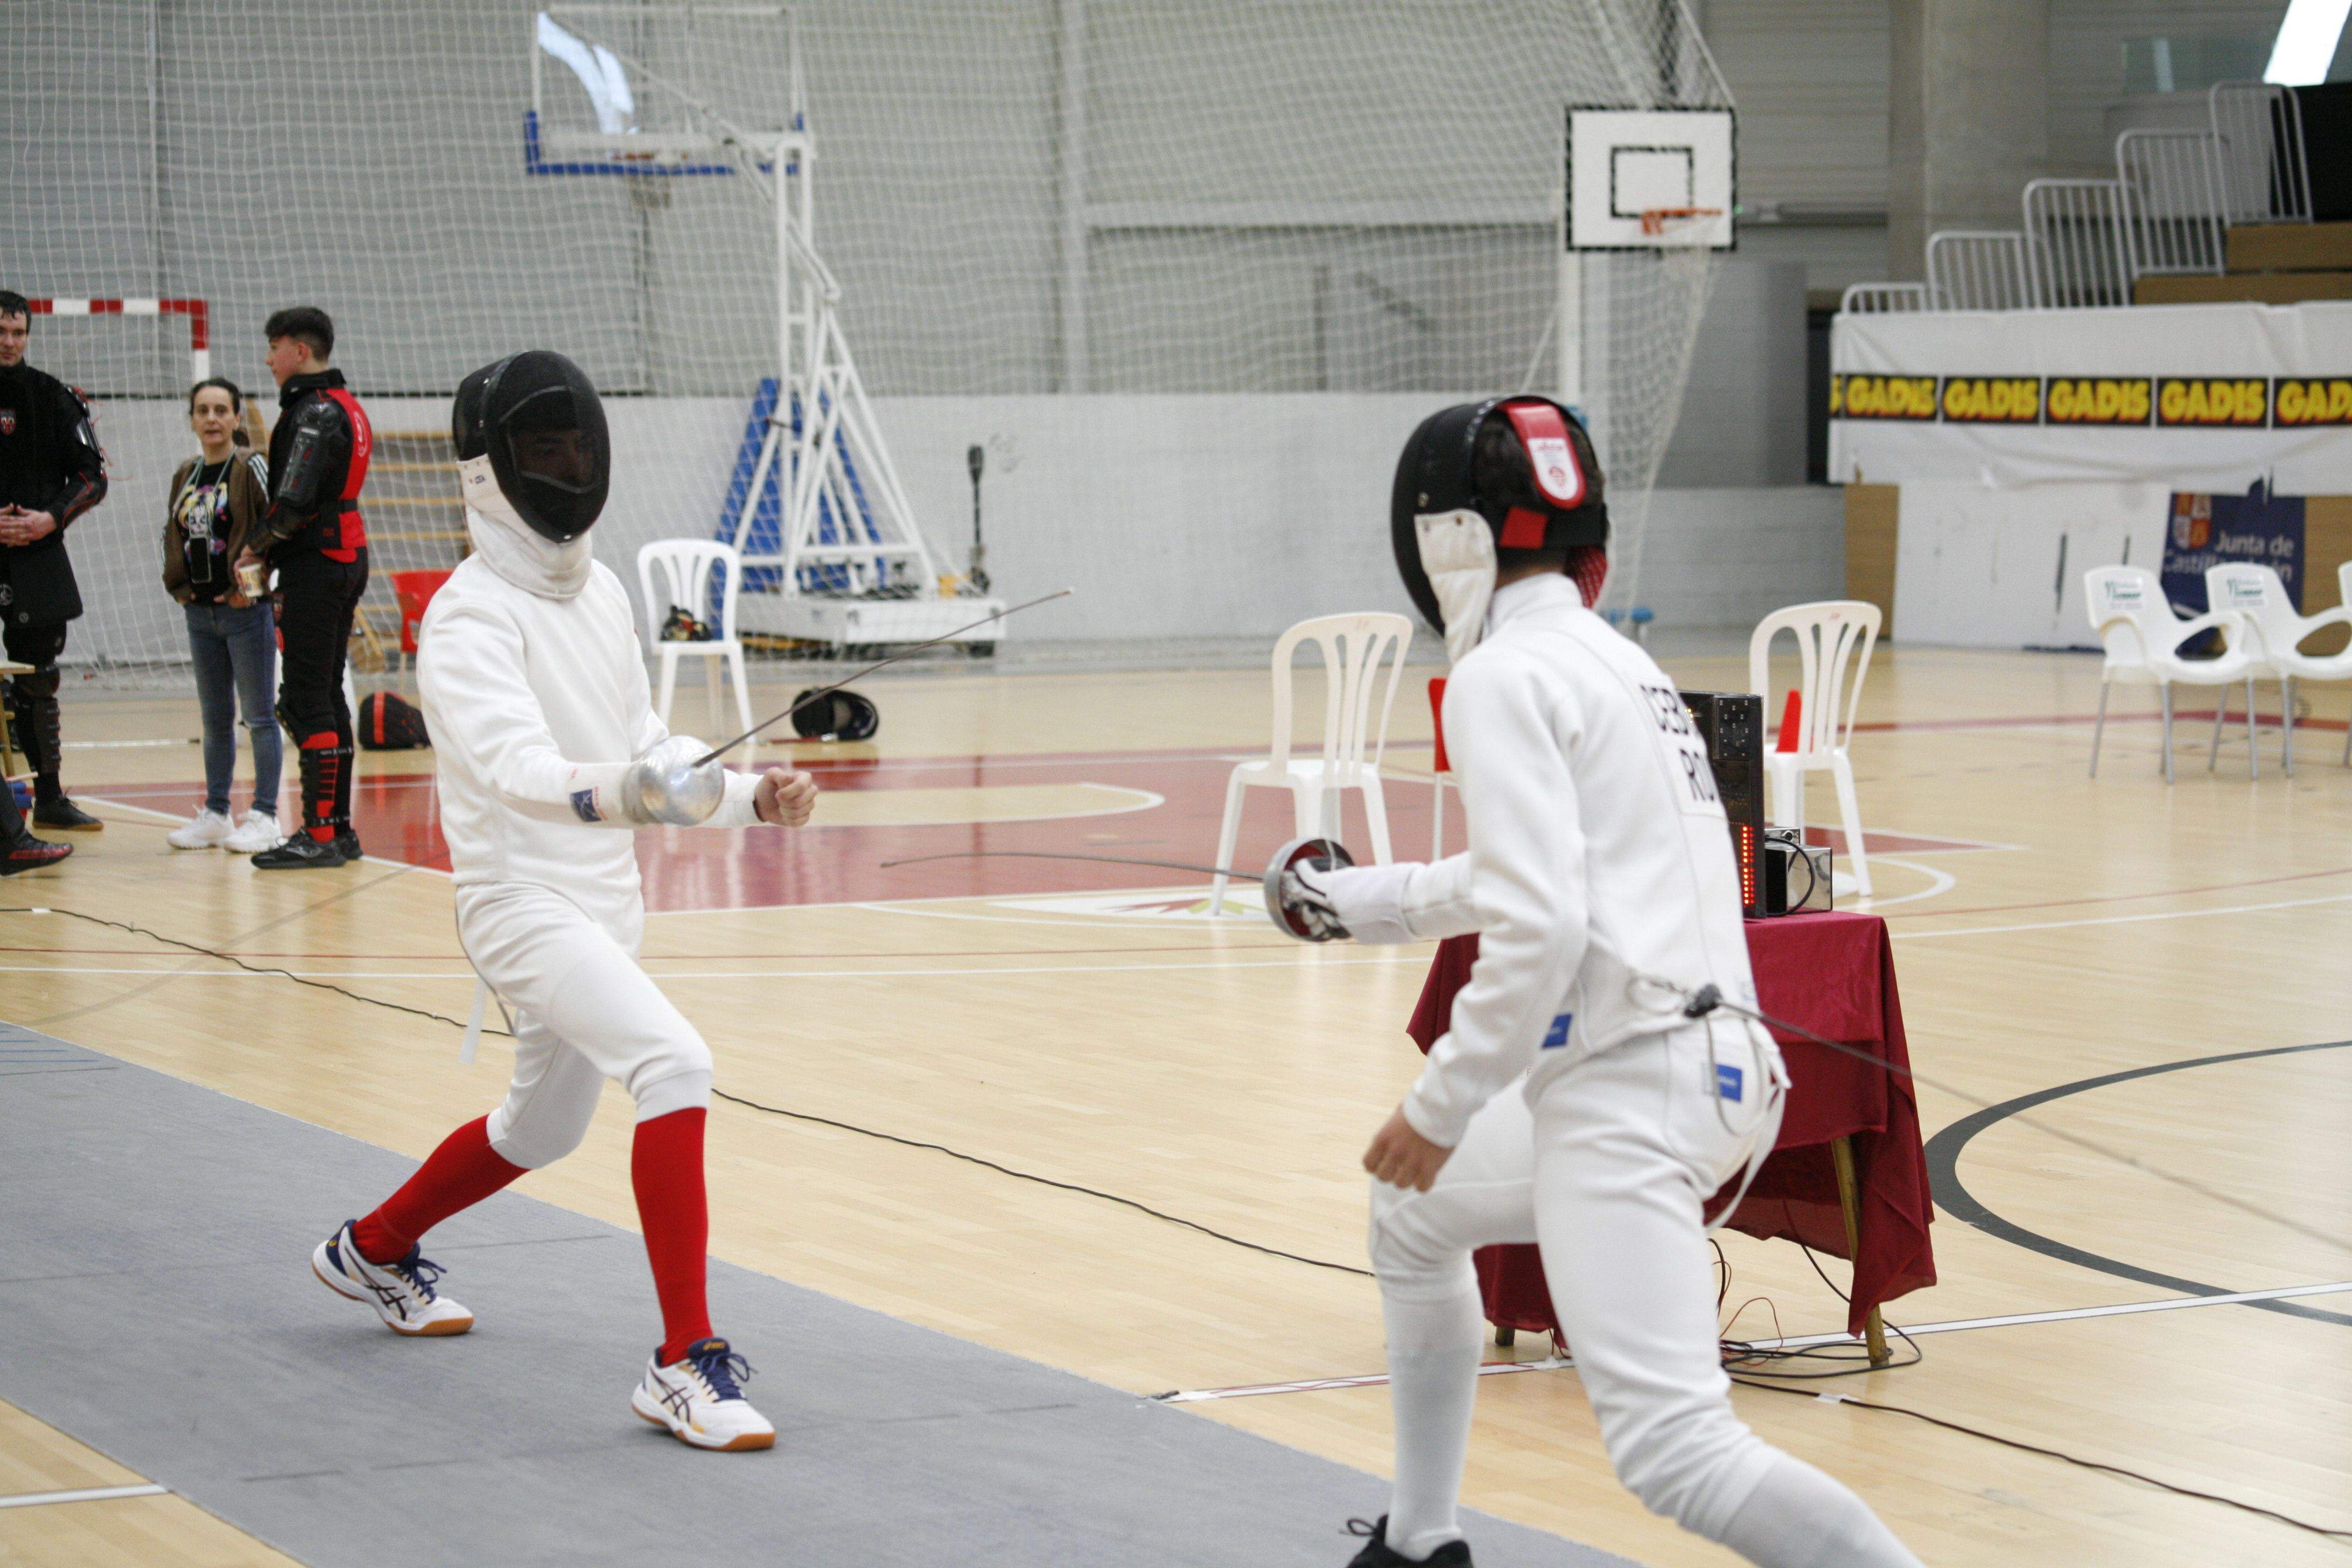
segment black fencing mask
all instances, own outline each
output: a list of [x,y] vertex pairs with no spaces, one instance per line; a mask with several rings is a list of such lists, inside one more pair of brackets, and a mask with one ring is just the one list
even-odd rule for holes
[[848,689],[835,689],[803,706],[799,705],[821,689],[810,689],[796,697],[792,721],[795,732],[806,740],[863,741],[871,738],[878,730],[878,710],[873,700]]
[[461,383],[453,409],[453,439],[459,460],[488,457],[499,490],[520,521],[542,537],[561,544],[575,539],[595,523],[607,497],[611,467],[610,437],[599,395],[583,371],[569,358],[553,351],[535,350],[517,353],[473,372]]
[[[1391,529],[1394,556],[1408,593],[1427,621],[1445,634],[1451,656],[1457,660],[1480,638],[1498,563],[1521,552],[1601,551],[1610,536],[1601,471],[1589,436],[1574,414],[1548,397],[1515,396],[1457,405],[1431,416],[1416,429],[1402,454],[1392,489]],[[1597,593],[1597,581],[1586,586],[1588,599]]]

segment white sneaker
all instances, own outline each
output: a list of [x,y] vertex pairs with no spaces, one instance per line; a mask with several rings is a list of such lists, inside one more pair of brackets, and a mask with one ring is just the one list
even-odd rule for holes
[[167,835],[167,842],[172,847],[181,849],[204,849],[233,845],[234,836],[237,830],[227,816],[206,808],[203,810],[194,818]]
[[369,1262],[361,1254],[352,1236],[352,1222],[348,1222],[313,1251],[312,1267],[320,1280],[342,1297],[372,1303],[386,1325],[404,1336],[432,1337],[463,1334],[474,1325],[473,1314],[460,1304],[438,1294],[434,1286],[442,1271],[413,1247],[404,1258],[386,1266]]
[[253,811],[249,813],[226,838],[225,847],[233,853],[252,854],[273,847],[286,837],[275,815]]
[[775,1436],[773,1426],[754,1409],[741,1393],[740,1384],[752,1373],[749,1365],[723,1339],[707,1338],[691,1344],[683,1359],[667,1367],[653,1359],[632,1399],[632,1409],[645,1421],[664,1427],[690,1446],[711,1450],[739,1451],[772,1448]]

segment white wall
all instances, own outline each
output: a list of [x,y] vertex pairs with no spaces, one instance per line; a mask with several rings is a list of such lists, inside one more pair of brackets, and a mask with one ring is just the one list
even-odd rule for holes
[[1989,647],[2092,647],[2097,643],[2086,616],[2082,578],[2094,566],[2132,563],[2159,571],[2171,491],[2161,484],[2075,483],[1996,489],[1968,481],[1906,481],[1900,486],[1895,620],[1904,642]]

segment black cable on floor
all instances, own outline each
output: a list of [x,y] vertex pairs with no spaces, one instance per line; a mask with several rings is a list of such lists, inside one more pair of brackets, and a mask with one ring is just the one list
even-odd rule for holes
[[[1909,1358],[1879,1365],[1870,1362],[1868,1350],[1850,1343],[1830,1343],[1790,1349],[1723,1337],[1718,1343],[1725,1369],[1748,1369],[1755,1375],[1799,1381],[1821,1380],[1905,1369],[1923,1362],[1924,1349],[1898,1325],[1886,1321],[1883,1326],[1901,1339],[1911,1352]],[[1727,1299],[1732,1272],[1720,1243],[1710,1238],[1720,1279],[1717,1302],[1719,1315]],[[1819,1362],[1835,1365],[1838,1370],[1824,1372],[1761,1372],[1755,1369],[1793,1361]],[[1797,1242],[1818,1276],[1841,1300],[1850,1302],[1849,1296],[1832,1280],[1809,1246]],[[1726,1327],[1733,1326],[1748,1307],[1762,1300],[1772,1312],[1779,1337],[1777,1309],[1769,1297],[1760,1296],[1744,1303]]]
[[[211,949],[133,924],[57,906],[0,908],[0,913],[56,914],[142,936],[203,956],[224,962],[253,974],[284,978],[305,986],[333,993],[356,1001],[465,1029],[465,1022],[434,1012],[365,994],[334,984],[300,975],[283,968],[257,966],[230,953]],[[485,1033],[511,1038],[507,1030],[485,1028]]]
[[[1164,1221],[1253,1251],[1340,1273],[1370,1278],[1372,1271],[1292,1253],[1240,1238],[1118,1194],[1018,1170],[941,1144],[910,1139],[832,1119],[761,1104],[713,1088],[715,1097],[765,1113],[829,1127],[912,1148],[940,1152],[1018,1179],[1121,1205]],[[1733,1376],[1732,1381],[1743,1386],[1846,1404],[1871,1410],[1906,1415],[1939,1427],[2084,1468],[2128,1479],[2176,1494],[2230,1506],[2327,1538],[2352,1541],[2352,1531],[2329,1529],[2242,1500],[2179,1486],[2132,1470],[1993,1434],[1906,1407],[1857,1399],[1843,1394],[1815,1394],[1753,1376]],[[0,908],[0,913],[55,913],[146,937],[191,952],[222,961],[252,973],[279,977],[366,1004],[465,1029],[466,1024],[448,1016],[382,999],[273,967],[255,966],[237,957],[142,927],[56,906]],[[1831,1346],[1789,1352],[1763,1352],[1726,1341],[1727,1351],[1736,1347],[1769,1360],[1797,1359]],[[1763,1377],[1814,1377],[1851,1375],[1874,1370],[1866,1364],[1831,1373],[1763,1373]],[[1917,1344],[1896,1325],[1887,1326],[1913,1347],[1915,1365],[1921,1355]],[[506,1037],[507,1030],[484,1031]]]
[[2121,1467],[2089,1459],[1976,1428],[1913,1409],[1832,1394],[1816,1394],[1774,1384],[1734,1376],[1739,1385],[1853,1405],[1865,1409],[1905,1415],[1938,1427],[2090,1469],[2135,1480],[2175,1494],[2229,1506],[2330,1539],[2352,1541],[2352,1531],[2327,1528],[2236,1499],[2181,1486]]
[[1333,1271],[1372,1279],[1370,1270],[1300,1255],[1249,1241],[1115,1194],[1015,1169],[941,1144],[910,1139],[819,1116],[765,1105],[713,1088],[714,1096],[735,1104],[771,1114],[843,1130],[910,1148],[935,1152],[1019,1179],[1060,1190],[1097,1197],[1134,1209],[1159,1219],[1250,1250]]
[[[941,1144],[915,1140],[835,1120],[763,1104],[713,1088],[716,1097],[754,1110],[834,1128],[903,1146],[940,1152],[1018,1179],[1125,1205],[1156,1218],[1253,1251],[1333,1271],[1370,1278],[1370,1270],[1296,1254],[1241,1238],[1115,1194],[1024,1172]],[[256,966],[237,957],[142,927],[57,906],[0,908],[0,913],[59,914],[105,927],[142,935],[191,952],[222,961],[251,973],[279,977],[362,1003],[465,1029],[464,1021],[422,1008],[404,1005],[294,973],[283,968]],[[484,1033],[511,1038],[508,1030],[485,1028]]]

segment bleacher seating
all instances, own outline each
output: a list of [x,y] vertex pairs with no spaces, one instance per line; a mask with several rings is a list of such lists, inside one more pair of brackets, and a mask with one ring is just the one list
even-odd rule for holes
[[2240,224],[2228,229],[2225,270],[2220,274],[2139,278],[2134,284],[2133,298],[2136,304],[2242,301],[2284,304],[2308,300],[2352,299],[2352,222]]
[[2336,89],[2293,89],[2259,82],[2223,82],[2209,92],[2204,125],[2196,129],[2128,129],[2116,138],[2114,179],[2040,178],[2025,186],[2017,231],[1938,231],[1928,237],[1921,283],[1854,285],[1841,308],[1858,311],[2050,309],[2215,302],[2294,303],[2352,298],[2352,220],[2340,197],[2352,156],[2335,131],[2347,108]]

